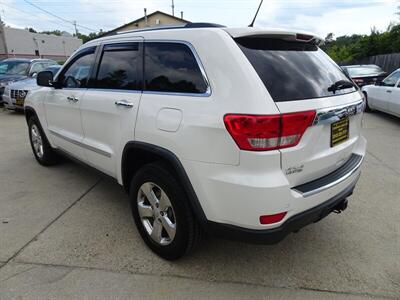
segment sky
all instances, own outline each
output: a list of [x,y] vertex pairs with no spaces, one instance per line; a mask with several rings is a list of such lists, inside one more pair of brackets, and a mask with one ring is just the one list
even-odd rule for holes
[[[255,23],[255,27],[275,27],[296,29],[309,31],[324,37],[329,33],[333,33],[336,37],[344,35],[357,34],[368,34],[373,27],[381,31],[385,30],[391,22],[400,22],[400,17],[395,14],[400,4],[399,0],[290,0],[265,0]],[[73,20],[77,22],[79,31],[84,34],[101,29],[107,31],[144,16],[143,8],[147,8],[148,13],[159,10],[172,14],[171,0],[0,0],[0,12],[1,18],[8,26],[22,28],[31,27],[39,31],[59,29],[63,31],[74,32]],[[260,1],[255,0],[175,0],[175,15],[180,17],[180,11],[184,12],[184,18],[193,22],[210,22],[222,24],[231,27],[241,27],[246,26],[251,22]],[[39,8],[46,9],[49,13],[40,10]]]

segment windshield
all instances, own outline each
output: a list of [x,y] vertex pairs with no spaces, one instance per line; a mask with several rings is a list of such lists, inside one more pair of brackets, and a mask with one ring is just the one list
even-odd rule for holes
[[235,40],[241,49],[255,69],[271,96],[276,102],[308,99],[325,97],[354,92],[356,89],[341,69],[317,46],[309,43],[299,42],[291,42],[277,39],[267,38],[240,38]]
[[347,70],[350,76],[351,77],[364,76],[375,75],[380,74],[385,72],[380,68],[377,66],[364,66],[362,67],[347,67]]
[[52,67],[48,67],[44,70],[47,71],[49,71],[53,73],[53,76],[55,76],[59,70],[60,70],[61,66],[50,66]]
[[5,61],[7,62],[1,62],[0,65],[0,75],[27,75],[28,73],[29,66],[29,62],[9,61]]

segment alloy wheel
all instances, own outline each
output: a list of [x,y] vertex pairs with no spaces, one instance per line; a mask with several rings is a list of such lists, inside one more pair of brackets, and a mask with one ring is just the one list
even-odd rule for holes
[[137,197],[137,202],[138,212],[145,230],[154,242],[160,245],[168,245],[173,241],[176,234],[176,229],[177,227],[175,215],[172,205],[167,195],[164,190],[154,183],[150,182],[145,182],[139,189]]
[[39,158],[43,158],[44,152],[43,143],[42,138],[40,132],[38,128],[34,123],[31,127],[31,137],[32,143],[35,153]]

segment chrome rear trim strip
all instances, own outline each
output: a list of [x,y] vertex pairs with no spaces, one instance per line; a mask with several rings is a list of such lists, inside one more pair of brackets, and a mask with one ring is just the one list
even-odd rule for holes
[[331,124],[338,121],[344,117],[348,117],[364,112],[365,104],[363,100],[360,101],[350,104],[343,105],[332,108],[317,110],[317,113],[313,123],[313,125],[318,125]]

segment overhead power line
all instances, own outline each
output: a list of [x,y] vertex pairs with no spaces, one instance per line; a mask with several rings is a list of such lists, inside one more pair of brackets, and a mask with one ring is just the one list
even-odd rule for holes
[[46,10],[35,4],[27,0],[25,0],[23,1],[30,5],[58,19],[73,25],[73,26],[83,28],[94,32],[98,32],[98,30],[94,29],[81,25],[77,24],[75,21],[71,21],[61,17],[51,12]]
[[[32,16],[32,14],[23,10],[11,6],[2,2],[0,2],[1,7],[2,6],[6,6],[9,9],[11,9],[18,13],[23,14],[28,16]],[[59,22],[51,20],[46,20],[49,22],[54,23],[52,24],[57,24],[59,26],[63,26],[63,27],[71,29],[70,25],[68,25],[64,23]]]

